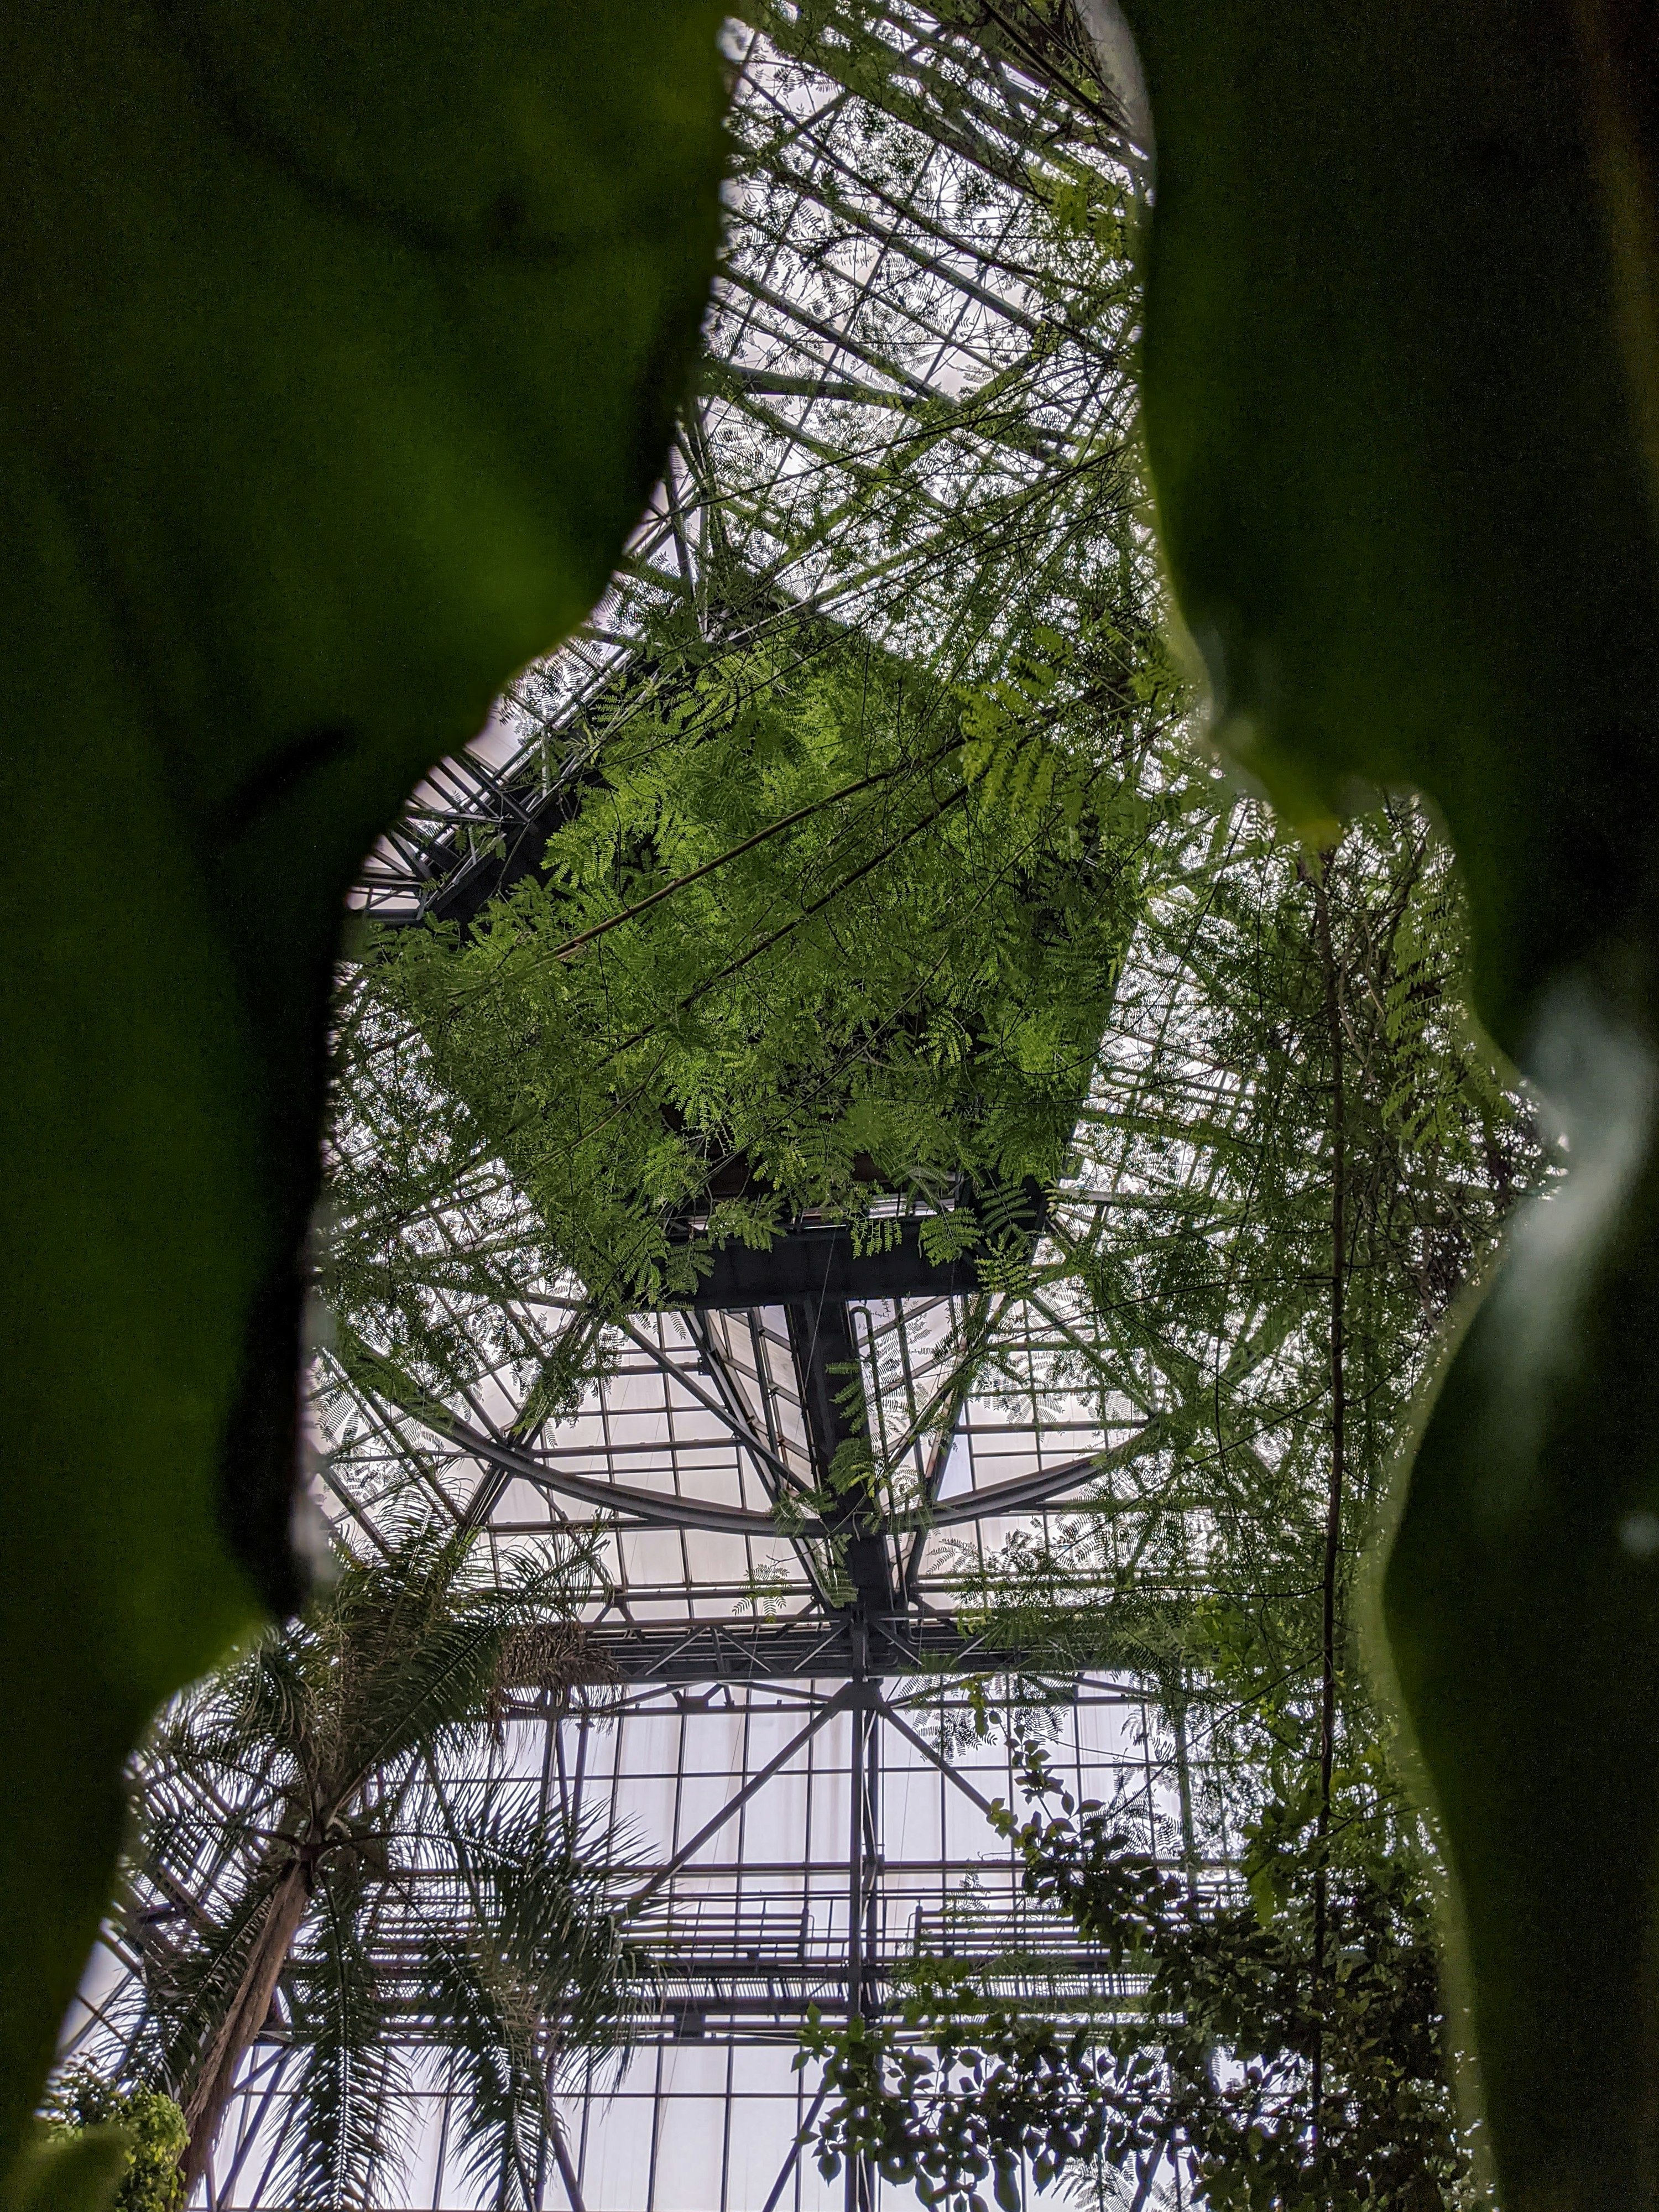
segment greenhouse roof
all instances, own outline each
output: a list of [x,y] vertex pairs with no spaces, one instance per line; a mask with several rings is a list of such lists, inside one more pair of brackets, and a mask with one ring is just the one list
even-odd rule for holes
[[[983,1726],[985,1690],[1045,1711],[1056,1757],[1092,1796],[1136,1792],[1152,1837],[1165,1802],[1133,1656],[1020,1687],[1026,1653],[963,1595],[1007,1540],[1089,1510],[1158,1442],[1156,1392],[1127,1355],[1115,1379],[1074,1357],[1084,1311],[1058,1280],[898,1267],[906,1227],[895,1201],[892,1237],[855,1251],[845,1225],[746,1259],[722,1291],[612,1320],[599,1379],[545,1411],[537,1380],[584,1311],[580,1283],[546,1279],[449,1317],[478,1340],[472,1379],[441,1396],[414,1394],[371,1343],[349,1361],[325,1337],[317,1352],[315,1498],[365,1547],[411,1495],[505,1549],[552,1530],[601,1530],[610,1591],[584,1626],[587,1692],[520,1695],[495,1769],[433,1784],[530,1793],[599,1815],[626,1865],[630,1911],[664,1963],[660,2009],[623,2077],[563,2084],[564,2136],[541,2201],[586,2212],[752,2212],[871,2199],[872,2173],[825,2184],[794,2142],[812,2112],[814,2076],[791,2065],[805,2014],[878,2003],[918,1951],[1008,1960],[1009,1990],[1062,2012],[1135,2001],[1024,1900],[984,1808],[1014,1791],[1010,1740]],[[1065,628],[1079,595],[1108,575],[1151,603],[1133,450],[1132,232],[1146,162],[1123,118],[1133,86],[1097,58],[1081,4],[929,10],[848,0],[779,0],[727,28],[735,95],[727,245],[699,386],[624,566],[580,636],[516,682],[474,749],[436,770],[367,865],[356,904],[379,923],[467,922],[526,871],[663,654],[830,619],[951,686],[994,684],[1035,630]],[[278,2203],[290,2056],[278,2010],[254,2054],[210,2179],[216,2206]],[[410,2205],[479,2202],[451,2136],[446,2078],[435,2060],[420,2080]],[[1090,1132],[1044,1234],[1135,1195],[1119,1139]],[[856,1513],[830,1480],[856,1373],[884,1484],[879,1513]],[[108,2014],[138,1955],[118,1931],[87,1999]],[[498,1191],[440,1224],[444,1236],[486,1239],[507,1204]],[[226,1873],[207,1852],[170,1880],[201,1895]]]

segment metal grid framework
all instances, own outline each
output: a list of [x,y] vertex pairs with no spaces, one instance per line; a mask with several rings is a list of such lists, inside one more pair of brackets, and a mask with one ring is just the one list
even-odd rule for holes
[[[1098,2016],[1137,1998],[1021,1899],[1011,1856],[986,1823],[988,1801],[1012,1796],[1018,1729],[1036,1726],[1081,1794],[1115,1800],[1166,1848],[1183,1798],[1147,1687],[1126,1671],[1032,1687],[1014,1650],[960,1605],[964,1583],[1016,1534],[1082,1532],[1104,1567],[1135,1539],[1137,1498],[1156,1475],[1164,1383],[1138,1353],[1116,1361],[1063,1282],[1017,1295],[832,1292],[830,1289],[629,1319],[574,1414],[523,1432],[526,1354],[549,1348],[580,1305],[580,1285],[550,1283],[511,1316],[501,1356],[436,1419],[382,1401],[319,1357],[315,1492],[371,1543],[383,1513],[410,1492],[503,1547],[550,1529],[604,1528],[611,1595],[586,1626],[617,1686],[592,1711],[520,1702],[497,1765],[443,1786],[526,1793],[604,1818],[636,1925],[663,1965],[663,2002],[628,2067],[569,2086],[544,2201],[586,2212],[748,2212],[899,2200],[867,2170],[826,2185],[796,2142],[814,2113],[814,2077],[791,2063],[805,2008],[869,2010],[890,1998],[915,1956],[954,1952],[983,1962],[1030,2003]],[[434,773],[368,865],[358,902],[381,921],[465,915],[538,856],[560,787],[603,744],[605,683],[665,607],[714,623],[736,574],[752,605],[830,612],[951,677],[994,672],[1015,633],[1134,539],[1127,229],[1145,165],[1119,107],[1073,82],[1086,18],[1018,67],[915,6],[775,7],[727,30],[736,98],[729,240],[701,386],[626,564],[581,638],[517,683],[474,750]],[[280,2164],[290,2057],[276,2029],[253,2051],[209,2180],[213,2205],[268,2205]],[[835,1381],[857,1370],[888,1488],[879,1527],[853,1533],[823,1505],[824,1472],[846,1431]],[[420,2073],[410,2205],[470,2205],[441,2067]],[[1145,1167],[1109,1127],[1083,1132],[1084,1165],[1060,1211],[1077,1227],[1145,1192]],[[1143,1034],[1168,1018],[1171,976],[1149,956],[1105,1049],[1132,1070]],[[113,1934],[83,1996],[83,2036],[137,1960]],[[963,1683],[993,1677],[988,1731]]]
[[[572,1810],[599,1808],[617,1845],[638,1929],[663,1968],[660,2013],[619,2082],[605,2074],[566,2106],[569,2173],[550,2178],[550,2193],[593,2209],[805,2206],[874,2198],[873,2174],[826,2187],[794,2146],[812,2111],[813,2081],[791,2064],[807,2007],[875,2008],[892,1995],[912,1958],[949,1951],[991,1961],[1030,2002],[1097,2013],[1134,2000],[1090,1959],[1067,1923],[1049,1922],[1021,1900],[1011,1860],[985,1820],[989,1799],[1014,1796],[1010,1733],[975,1734],[959,1673],[1006,1668],[1015,1655],[983,1646],[953,1610],[964,1566],[1031,1522],[1035,1499],[1063,1510],[1146,1425],[1130,1405],[1055,1386],[1056,1333],[1021,1301],[980,1316],[999,1353],[967,1399],[929,1413],[960,1311],[900,1302],[847,1308],[872,1404],[908,1431],[916,1489],[939,1500],[925,1528],[890,1516],[882,1571],[911,1601],[883,1617],[865,1591],[827,1577],[820,1538],[779,1532],[774,1500],[811,1466],[800,1352],[782,1307],[636,1319],[611,1371],[532,1454],[535,1475],[453,1443],[441,1454],[368,1407],[355,1437],[343,1430],[331,1476],[369,1510],[376,1477],[400,1489],[410,1450],[458,1516],[479,1518],[504,1541],[584,1517],[588,1488],[619,1492],[610,1563],[615,1595],[589,1629],[623,1680],[599,1717],[522,1710],[509,1769],[517,1784]],[[1152,1841],[1169,1841],[1168,1751],[1137,1683],[1089,1674],[1027,1711],[1082,1790],[1130,1806]],[[280,2077],[269,2104],[248,2101],[226,2157],[222,2202],[253,2204],[280,2131]],[[414,2203],[465,2202],[445,2160],[445,2087],[434,2074]],[[511,1405],[483,1400],[477,1412],[498,1434],[511,1425]]]
[[[622,1680],[586,1712],[519,1700],[497,1763],[443,1777],[447,1792],[518,1793],[599,1817],[614,1847],[623,1906],[660,1969],[660,2002],[619,2078],[613,2064],[565,2086],[562,2154],[543,2200],[597,2212],[737,2212],[906,2200],[869,2172],[825,2185],[797,2143],[816,2112],[814,2074],[793,2067],[806,2011],[875,2010],[891,2000],[916,1958],[969,1958],[1028,2004],[1098,2019],[1134,2007],[1136,1988],[1093,1960],[1073,1928],[1030,1905],[985,1815],[992,1798],[1016,1799],[1015,1743],[1027,1728],[1047,1736],[1054,1768],[1082,1795],[1115,1801],[1152,1848],[1170,1848],[1178,1795],[1169,1742],[1144,1683],[1107,1673],[1033,1685],[1009,1675],[1019,1656],[984,1640],[954,1612],[963,1574],[1017,1529],[1065,1523],[1069,1498],[1100,1498],[1103,1468],[1133,1473],[1146,1414],[1125,1397],[1064,1386],[1066,1313],[1009,1297],[980,1316],[992,1354],[972,1393],[927,1421],[932,1379],[947,1362],[952,1312],[943,1302],[850,1307],[872,1404],[914,1428],[918,1488],[935,1469],[939,1505],[928,1526],[884,1534],[894,1580],[908,1572],[909,1608],[882,1623],[846,1587],[825,1589],[819,1540],[781,1534],[764,1504],[811,1450],[784,1310],[643,1316],[629,1324],[613,1369],[512,1468],[466,1437],[440,1439],[382,1404],[336,1398],[334,1448],[319,1486],[326,1506],[373,1522],[383,1499],[406,1498],[411,1466],[434,1504],[501,1543],[591,1522],[606,1490],[614,1596],[588,1626]],[[214,2164],[209,2202],[228,2207],[272,2205],[288,2112],[289,2051],[276,2022],[252,2055]],[[407,2204],[457,2208],[478,2201],[450,2124],[450,2091],[437,2061],[418,2068]],[[88,1990],[86,2032],[139,1960],[116,1936]],[[501,1389],[477,1393],[477,1438],[507,1433],[514,1407]],[[990,1674],[991,1726],[981,1735],[962,1675]],[[222,1869],[202,1865],[204,1893]]]
[[[678,608],[701,629],[717,623],[736,575],[751,607],[769,598],[782,618],[809,609],[860,627],[945,678],[994,670],[1011,636],[1101,562],[1117,562],[1134,502],[1133,349],[1136,301],[1128,253],[1143,164],[1109,88],[1080,105],[1065,42],[1050,36],[1047,71],[989,64],[975,40],[915,6],[780,0],[727,27],[734,90],[727,234],[697,397],[680,416],[664,477],[623,568],[579,638],[512,685],[477,744],[436,770],[367,866],[358,902],[381,919],[464,914],[540,854],[550,799],[605,738],[590,712],[649,618]],[[1115,9],[1095,0],[1075,19],[1058,9],[1079,53],[1095,51],[1084,18]]]

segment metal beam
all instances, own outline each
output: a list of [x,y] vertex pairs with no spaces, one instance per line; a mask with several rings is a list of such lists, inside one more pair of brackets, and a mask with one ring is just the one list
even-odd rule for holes
[[[869,1442],[867,1411],[864,1405],[861,1363],[847,1300],[824,1291],[813,1297],[789,1300],[785,1310],[815,1472],[821,1490],[829,1490],[834,1461],[845,1444]],[[833,1514],[825,1516],[823,1533],[836,1547],[854,1592],[849,1610],[862,1614],[892,1614],[896,1595],[884,1533],[873,1524],[866,1494],[855,1488]],[[843,1400],[856,1395],[860,1412],[851,1417],[843,1408]],[[821,1256],[827,1267],[835,1247],[827,1244]]]
[[[488,1435],[436,1401],[404,1402],[376,1380],[374,1390],[398,1412],[485,1464],[524,1479],[544,1490],[575,1498],[603,1510],[634,1516],[648,1524],[758,1536],[784,1534],[769,1511],[721,1506],[574,1474]],[[1096,1455],[927,1508],[908,1510],[881,1517],[881,1533],[956,1525],[1000,1513],[1018,1512],[1074,1486],[1109,1463],[1105,1455]],[[848,1522],[808,1521],[800,1533],[819,1537],[846,1534]],[[818,1367],[826,1397],[831,1395],[825,1368],[834,1358],[826,1336]],[[892,1592],[872,1578],[871,1595],[884,1595],[886,1608],[891,1610]],[[745,1446],[775,1458],[757,1439],[744,1437]],[[829,1445],[830,1455],[848,1428],[840,1422],[840,1432]],[[830,1415],[839,1423],[830,1395]],[[726,1420],[724,1410],[710,1405]]]
[[550,2130],[556,2162],[568,2200],[569,2212],[586,2212],[579,2181],[557,2114],[550,2115]]
[[[714,1395],[703,1389],[696,1376],[672,1361],[657,1344],[625,1318],[619,1325],[623,1334],[697,1404],[717,1418],[740,1445],[752,1455],[763,1475],[767,1468],[787,1486],[793,1487],[797,1479],[785,1460],[749,1425],[739,1410],[725,1401],[724,1393]],[[694,1343],[713,1369],[714,1357],[696,1315],[687,1316]]]
[[762,2212],[774,2212],[798,2164],[805,2137],[816,2122],[828,2094],[827,2081],[817,2092],[787,2153],[762,2209]]
[[880,1713],[913,1747],[918,1750],[988,1819],[993,1815],[993,1805],[951,1763],[884,1699],[879,1707]]
[[[689,1687],[695,1685],[852,1680],[862,1670],[872,1675],[1042,1674],[1055,1666],[1054,1654],[995,1645],[943,1614],[874,1614],[866,1617],[866,1645],[860,1662],[849,1615],[815,1613],[780,1623],[748,1623],[719,1620],[669,1626],[600,1622],[585,1629],[584,1648],[595,1659],[595,1680],[631,1686]],[[552,1710],[532,1696],[522,1694],[508,1698],[508,1709],[525,1716]]]

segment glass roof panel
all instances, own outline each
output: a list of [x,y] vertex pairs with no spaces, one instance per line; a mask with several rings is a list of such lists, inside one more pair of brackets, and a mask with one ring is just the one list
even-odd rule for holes
[[[628,2066],[561,2081],[564,2136],[537,2200],[590,2212],[750,2212],[908,2197],[867,2176],[828,2185],[794,2148],[817,2084],[790,2063],[805,2009],[878,2002],[920,1951],[999,1960],[1029,2002],[1099,2013],[1135,2000],[1025,1899],[984,1807],[1015,1792],[1014,1741],[1036,1727],[1083,1794],[1117,1800],[1156,1845],[1173,1820],[1168,1746],[1133,1671],[1025,1680],[1019,1652],[963,1595],[1008,1540],[1130,1541],[1143,1457],[1156,1454],[1160,1379],[1112,1342],[1066,1275],[1065,1249],[1099,1213],[1186,1170],[1138,1153],[1112,1106],[1174,985],[1150,943],[1127,975],[1079,1157],[1024,1279],[942,1297],[874,1294],[636,1313],[604,1328],[594,1378],[539,1412],[538,1377],[587,1323],[581,1284],[504,1271],[500,1297],[434,1291],[435,1318],[471,1346],[470,1378],[439,1399],[398,1389],[324,1338],[314,1358],[313,1490],[319,1507],[362,1547],[415,1498],[507,1553],[551,1528],[602,1531],[608,1588],[586,1623],[605,1680],[565,1698],[518,1697],[495,1764],[433,1778],[444,1793],[513,1793],[598,1818],[616,1860],[617,1895],[661,1964],[662,1996]],[[434,773],[367,865],[357,903],[378,920],[466,915],[545,843],[550,804],[603,746],[633,693],[612,681],[652,635],[751,636],[825,613],[949,681],[991,678],[1037,623],[1064,629],[1092,590],[1149,605],[1152,572],[1136,518],[1129,241],[1145,167],[1083,23],[1067,7],[1009,7],[989,44],[918,5],[780,0],[727,27],[735,98],[728,240],[699,386],[626,563],[579,639],[515,683],[473,750]],[[279,2008],[252,2057],[211,2175],[213,2203],[252,2208],[277,2202],[293,2069]],[[410,2012],[412,2160],[389,2201],[455,2209],[488,2201],[465,2168],[445,2074]],[[828,1484],[823,1392],[849,1364],[861,1376],[879,1506],[860,1540]],[[419,1229],[431,1250],[511,1249],[523,1200],[488,1160]],[[130,1924],[111,1930],[73,2032],[94,2045],[118,2033],[141,1965]],[[204,1817],[195,1856],[158,1875],[157,1897],[209,1894],[224,1875]],[[373,1147],[368,1108],[340,1141]]]

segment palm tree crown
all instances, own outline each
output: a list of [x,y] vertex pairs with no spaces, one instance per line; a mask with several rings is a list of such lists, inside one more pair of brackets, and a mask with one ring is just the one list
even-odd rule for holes
[[296,2124],[286,2132],[289,2200],[297,2207],[363,2203],[379,2161],[398,2162],[397,2119],[411,2034],[445,2060],[476,2178],[501,2206],[532,2205],[556,2124],[550,2096],[562,2066],[577,2054],[621,2047],[650,1980],[643,1957],[627,1942],[580,1826],[545,1805],[536,1784],[469,1790],[454,1778],[470,1758],[499,1768],[507,1749],[504,1693],[517,1687],[561,1692],[592,1678],[572,1614],[597,1577],[592,1544],[558,1539],[499,1567],[471,1535],[414,1521],[400,1527],[373,1559],[344,1556],[334,1583],[310,1609],[176,1704],[137,1765],[137,1832],[127,1928],[143,1963],[143,2000],[122,2071],[166,2084],[179,2099],[190,2129],[185,2180],[203,2174],[243,2058],[261,2036],[289,2043]]

